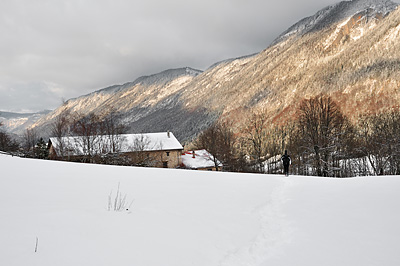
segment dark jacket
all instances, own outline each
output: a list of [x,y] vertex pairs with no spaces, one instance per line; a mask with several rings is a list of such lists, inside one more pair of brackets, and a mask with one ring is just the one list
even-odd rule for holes
[[284,165],[289,165],[291,162],[290,154],[289,156],[286,151],[285,153],[281,158],[282,161]]

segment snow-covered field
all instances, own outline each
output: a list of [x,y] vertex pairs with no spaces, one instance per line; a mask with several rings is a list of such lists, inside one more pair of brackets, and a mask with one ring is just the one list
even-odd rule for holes
[[[287,178],[280,176],[222,173],[178,170],[90,165],[26,159],[0,155],[0,265],[77,266],[99,265],[177,266],[294,265],[298,266],[345,265],[400,265],[400,176],[344,179],[334,179],[291,176]],[[122,212],[108,211],[108,196],[115,195],[119,183],[122,194],[126,194],[129,203],[133,200],[131,208]]]

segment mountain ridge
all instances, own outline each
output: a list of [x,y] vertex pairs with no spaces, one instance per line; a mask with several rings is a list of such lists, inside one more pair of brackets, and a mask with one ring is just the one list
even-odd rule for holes
[[[72,112],[104,114],[113,109],[124,124],[129,126],[130,132],[153,132],[171,130],[182,141],[189,141],[208,126],[218,120],[228,119],[235,122],[235,130],[240,131],[250,113],[266,109],[271,121],[284,121],[295,115],[295,108],[301,99],[322,93],[326,93],[341,101],[346,114],[355,116],[367,108],[361,103],[371,103],[374,109],[385,108],[374,103],[380,97],[392,105],[400,98],[400,94],[396,91],[400,84],[400,40],[399,11],[395,3],[383,0],[365,1],[354,0],[340,3],[321,10],[314,15],[312,20],[303,19],[288,29],[312,24],[312,27],[306,27],[297,35],[291,35],[257,54],[225,60],[212,65],[203,72],[186,68],[164,71],[157,74],[142,77],[146,82],[139,78],[118,87],[109,87],[114,92],[109,95],[98,93],[90,94],[91,98],[83,97],[66,104],[36,123],[36,127],[44,130],[59,113],[66,108]],[[347,6],[352,6],[345,13],[351,15],[328,25],[324,21]],[[318,28],[313,21],[321,22],[325,26],[318,30],[309,30]],[[373,91],[373,97],[369,91]],[[392,97],[387,96],[392,93]]]
[[51,110],[42,110],[44,111],[29,113],[20,113],[12,112],[0,111],[0,121],[3,125],[5,130],[10,133],[18,135],[23,135],[26,129],[27,128],[33,125],[37,121],[44,116],[53,111]]
[[323,28],[328,27],[335,23],[337,23],[346,18],[354,15],[362,11],[370,8],[374,10],[376,14],[380,13],[385,16],[396,8],[399,5],[389,0],[355,0],[351,1],[342,1],[336,4],[334,4],[322,9],[312,16],[307,17],[301,20],[290,27],[275,39],[270,46],[276,45],[280,42],[284,41],[289,37],[293,35],[300,36],[311,32],[320,30]]
[[[147,75],[142,76],[137,78],[131,82],[127,82],[123,84],[117,84],[106,87],[92,92],[84,95],[69,99],[66,101],[72,101],[78,99],[82,97],[86,97],[98,93],[109,93],[111,94],[123,89],[136,85],[140,83],[154,83],[154,81],[158,80],[158,83],[162,83],[162,79],[167,82],[174,78],[178,77],[185,74],[190,74],[190,73],[194,76],[200,75],[203,71],[188,67],[181,67],[183,68],[168,69],[155,74]],[[170,75],[170,78],[165,77]]]

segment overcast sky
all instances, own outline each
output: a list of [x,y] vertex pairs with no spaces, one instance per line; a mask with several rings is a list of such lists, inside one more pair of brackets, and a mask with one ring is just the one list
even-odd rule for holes
[[319,10],[338,1],[332,0],[282,0],[276,1],[252,0],[83,0],[0,0],[0,111],[35,111],[57,108],[62,101],[88,93],[115,84],[122,84],[144,75],[154,74],[167,69],[187,66],[202,70],[221,60],[251,54],[265,49],[276,37],[290,26],[304,17],[312,15]]

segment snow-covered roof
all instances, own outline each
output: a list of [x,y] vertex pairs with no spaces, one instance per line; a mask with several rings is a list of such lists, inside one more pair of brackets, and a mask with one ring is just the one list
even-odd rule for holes
[[[123,153],[137,151],[150,151],[183,150],[183,147],[173,134],[172,132],[162,132],[158,133],[128,134],[123,134],[114,136],[114,141],[117,145],[117,151]],[[88,154],[85,150],[85,145],[83,145],[84,138],[80,136],[71,136],[69,137],[64,137],[60,140],[64,143],[64,150],[69,152],[69,155],[79,156]],[[111,137],[107,135],[97,136],[89,137],[94,145],[92,153],[101,154],[112,153],[112,145]],[[52,137],[50,140],[54,149],[58,156],[60,155],[58,138]]]
[[[214,158],[207,150],[204,149],[200,150],[195,150],[194,153],[195,155],[193,159],[193,151],[188,151],[182,154],[181,159],[182,157],[182,163],[188,168],[194,169],[205,168],[215,167],[214,160]],[[218,166],[221,167],[223,166],[221,162],[217,161],[218,162]]]

